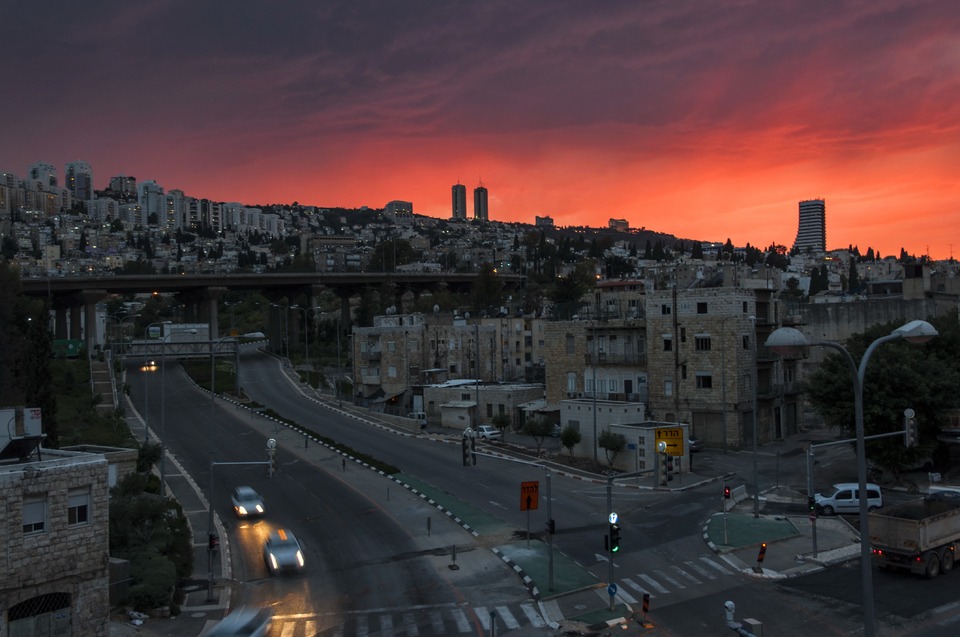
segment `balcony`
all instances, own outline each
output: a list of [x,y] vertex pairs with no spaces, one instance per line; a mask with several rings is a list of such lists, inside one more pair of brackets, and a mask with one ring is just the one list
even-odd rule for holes
[[371,362],[381,361],[382,351],[378,350],[369,350],[361,353],[361,360]]
[[584,364],[589,366],[592,365],[646,365],[646,354],[638,352],[610,352],[586,353],[584,359]]

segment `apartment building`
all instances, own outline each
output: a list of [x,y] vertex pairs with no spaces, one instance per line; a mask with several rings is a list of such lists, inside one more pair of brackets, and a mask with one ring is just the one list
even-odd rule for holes
[[0,572],[0,637],[12,635],[107,635],[109,611],[108,461],[102,454],[41,449],[29,438],[8,439],[0,455],[0,497],[5,513],[0,529],[0,540],[6,548]]

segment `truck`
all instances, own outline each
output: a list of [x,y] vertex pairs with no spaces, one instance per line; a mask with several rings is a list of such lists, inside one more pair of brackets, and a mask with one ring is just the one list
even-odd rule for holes
[[929,494],[923,498],[892,505],[868,513],[870,541],[873,561],[879,568],[889,570],[905,570],[932,579],[953,569],[960,540],[960,494],[943,492]]

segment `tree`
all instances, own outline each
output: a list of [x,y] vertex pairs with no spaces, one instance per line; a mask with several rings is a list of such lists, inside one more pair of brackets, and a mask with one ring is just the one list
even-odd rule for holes
[[523,427],[523,433],[532,437],[537,445],[537,456],[539,456],[541,451],[542,445],[546,437],[550,436],[553,429],[553,425],[548,419],[541,417],[531,417],[525,423]]
[[511,426],[511,419],[508,413],[502,412],[494,415],[490,422],[501,432],[501,438],[504,438],[506,430]]
[[[867,367],[863,390],[863,416],[865,436],[903,430],[903,410],[910,408],[915,411],[919,429],[919,444],[912,448],[904,447],[902,438],[896,436],[867,442],[867,455],[875,463],[896,473],[899,466],[908,465],[933,454],[937,446],[936,437],[947,413],[960,407],[960,399],[956,390],[960,377],[955,361],[960,357],[960,327],[957,322],[957,311],[928,320],[939,331],[939,336],[922,345],[896,341],[885,343],[875,349]],[[803,384],[807,399],[828,426],[836,428],[853,437],[855,419],[853,393],[853,373],[847,360],[840,352],[828,355]],[[878,338],[890,334],[899,324],[877,325],[849,339],[845,347],[858,365],[867,347]]]
[[573,448],[581,442],[582,436],[579,430],[574,425],[569,425],[561,430],[560,441],[562,446],[567,449],[571,456],[573,456]]
[[599,434],[597,442],[598,446],[604,449],[608,465],[612,468],[618,454],[626,448],[626,439],[623,434],[615,433],[606,428]]
[[856,293],[860,291],[860,283],[858,271],[856,265],[856,258],[851,257],[849,261],[848,290],[852,293]]

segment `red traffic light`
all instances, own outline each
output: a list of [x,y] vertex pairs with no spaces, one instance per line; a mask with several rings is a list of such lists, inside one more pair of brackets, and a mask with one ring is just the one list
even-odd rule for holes
[[731,497],[731,490],[729,486],[724,486],[724,498],[726,499],[730,499]]

